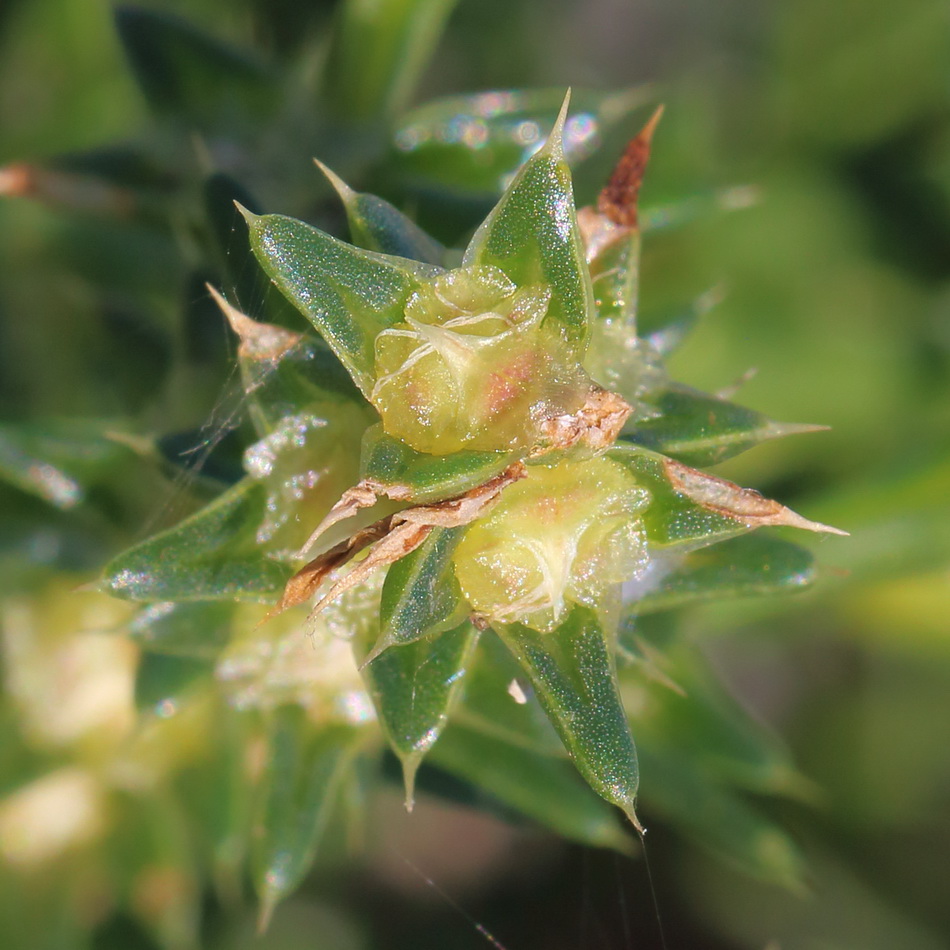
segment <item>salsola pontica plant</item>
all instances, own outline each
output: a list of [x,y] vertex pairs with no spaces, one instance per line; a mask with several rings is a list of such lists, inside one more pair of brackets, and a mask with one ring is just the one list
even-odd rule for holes
[[[234,897],[248,865],[266,917],[314,865],[353,841],[388,749],[401,764],[407,806],[430,773],[447,772],[499,804],[574,840],[629,852],[642,770],[645,808],[753,874],[794,885],[801,870],[792,842],[742,798],[742,792],[793,793],[802,786],[782,748],[735,707],[696,656],[673,635],[650,639],[639,620],[695,600],[801,588],[813,575],[810,555],[787,540],[751,532],[774,525],[826,531],[771,500],[700,470],[766,440],[810,428],[772,423],[761,414],[670,380],[663,359],[686,330],[682,320],[638,333],[639,254],[650,216],[639,214],[639,194],[658,114],[632,139],[594,205],[575,209],[567,100],[557,116],[511,93],[422,107],[397,133],[396,165],[458,127],[511,145],[511,128],[537,132],[495,205],[463,250],[446,248],[387,201],[352,188],[324,166],[349,224],[349,243],[289,216],[231,211],[233,197],[262,210],[225,174],[205,181],[207,223],[188,240],[224,248],[230,280],[211,267],[209,290],[234,332],[246,414],[253,429],[234,483],[181,522],[120,553],[106,567],[89,624],[128,636],[114,641],[108,662],[127,676],[134,667],[140,719],[123,739],[96,752],[95,765],[53,771],[28,798],[7,800],[0,829],[60,792],[86,804],[88,842],[110,841],[107,828],[135,830],[136,848],[101,859],[169,896],[164,905],[126,898],[167,946],[188,945],[205,873],[220,895]],[[86,471],[56,479],[81,454],[89,470],[132,485],[129,469],[156,454],[153,442],[95,426],[72,456],[54,432],[32,440],[12,426],[2,432],[8,478],[65,510],[75,503]],[[91,202],[120,214],[155,215],[169,182],[157,175],[144,187],[78,191],[76,172],[22,167],[20,191]],[[18,653],[16,690],[29,695],[29,649]],[[58,587],[50,611],[71,595]],[[184,829],[200,825],[197,843]]]

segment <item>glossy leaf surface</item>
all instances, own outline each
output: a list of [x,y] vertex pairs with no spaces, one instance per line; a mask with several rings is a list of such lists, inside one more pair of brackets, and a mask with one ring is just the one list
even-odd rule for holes
[[564,110],[546,144],[524,164],[495,207],[476,232],[464,256],[465,265],[489,265],[498,267],[518,286],[542,285],[550,289],[551,297],[544,323],[557,327],[580,356],[586,346],[593,301],[590,279],[576,218],[571,177],[563,152],[563,126]]
[[430,503],[457,496],[485,482],[505,469],[513,459],[512,454],[496,452],[457,452],[450,455],[438,456],[418,452],[403,442],[385,433],[379,424],[368,429],[363,441],[360,476],[386,486],[399,486],[399,497],[403,496],[401,489],[405,488],[407,500],[417,503]]
[[408,643],[455,625],[460,606],[461,592],[455,577],[452,556],[463,531],[463,528],[435,528],[417,549],[390,567],[383,585],[380,609],[380,636],[374,653],[395,645]]
[[520,625],[499,626],[496,631],[520,664],[579,771],[598,794],[621,808],[636,826],[635,806],[639,773],[636,752],[618,692],[613,659],[608,637],[594,611],[576,605],[567,620],[554,632],[542,634]]
[[387,649],[364,666],[362,672],[373,700],[380,723],[390,745],[403,764],[407,807],[412,808],[415,772],[424,757],[436,743],[445,727],[468,672],[479,632],[467,621],[455,629],[427,638]]
[[278,596],[291,572],[287,567],[268,558],[256,543],[256,532],[264,517],[266,497],[265,487],[247,478],[201,510],[174,527],[152,537],[119,555],[105,567],[103,587],[117,596],[132,600],[193,601],[218,599],[259,601]]
[[324,337],[365,395],[370,396],[374,377],[374,340],[379,332],[401,320],[406,302],[422,281],[441,272],[439,268],[356,248],[300,221],[278,215],[248,216],[251,245],[267,275]]

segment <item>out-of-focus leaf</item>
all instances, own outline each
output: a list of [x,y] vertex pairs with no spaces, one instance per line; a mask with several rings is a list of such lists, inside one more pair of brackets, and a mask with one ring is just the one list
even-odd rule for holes
[[23,491],[39,497],[61,509],[69,509],[82,502],[89,485],[109,474],[121,458],[130,455],[127,448],[103,436],[106,423],[94,420],[65,420],[55,423],[20,425],[7,424],[0,426],[0,478]]
[[630,598],[631,611],[640,614],[669,609],[685,604],[741,596],[768,595],[799,590],[812,583],[816,575],[813,556],[810,551],[796,544],[771,536],[749,535],[732,539],[669,561],[656,560],[643,580],[632,582],[625,590],[625,598]]
[[156,112],[182,121],[193,122],[206,129],[233,128],[234,123],[258,114],[266,114],[268,109],[274,106],[277,87],[263,66],[245,54],[200,31],[190,24],[166,13],[121,6],[116,12],[117,29],[136,78],[150,106]]
[[571,175],[562,149],[568,103],[566,99],[554,128],[545,144],[522,167],[493,210],[476,232],[464,256],[464,265],[487,265],[499,267],[518,287],[542,284],[550,288],[551,298],[543,323],[558,328],[581,355],[587,344],[593,301],[590,279],[576,218]]
[[234,607],[232,603],[218,601],[185,603],[167,601],[146,606],[134,616],[128,626],[128,635],[146,651],[162,655],[203,660],[214,659],[230,639]]
[[174,711],[180,703],[183,696],[195,682],[203,679],[207,683],[214,666],[210,660],[147,652],[142,655],[137,671],[135,686],[135,700],[138,710],[153,710],[159,715],[165,714],[166,710]]
[[641,232],[645,234],[676,229],[718,213],[740,210],[754,206],[760,199],[760,190],[754,186],[744,185],[736,185],[717,189],[682,199],[673,203],[648,207],[644,209],[640,217]]
[[449,720],[449,716],[467,674],[479,633],[469,621],[455,629],[386,650],[364,666],[362,672],[376,708],[380,723],[391,746],[403,765],[407,809],[413,806],[415,773],[423,758],[435,744]]
[[[395,130],[389,164],[396,174],[412,185],[430,190],[435,186],[455,194],[493,198],[502,192],[510,175],[532,156],[554,127],[564,96],[564,89],[530,91],[510,90],[438,99],[406,113]],[[573,166],[592,153],[606,130],[649,99],[646,89],[618,93],[576,91],[572,97],[576,115],[567,121],[564,133],[564,155]]]
[[659,391],[646,393],[644,400],[653,412],[631,424],[622,435],[622,439],[668,455],[692,466],[710,466],[738,454],[764,441],[793,434],[817,431],[824,427],[774,422],[758,412],[678,384],[669,383]]
[[352,243],[366,249],[444,267],[446,249],[413,221],[388,202],[372,194],[356,192],[326,166],[318,162],[320,168],[338,193],[346,211]]
[[244,600],[260,601],[276,597],[283,588],[291,572],[288,567],[268,558],[256,542],[256,532],[265,515],[266,491],[262,484],[246,478],[203,509],[169,530],[160,533],[123,552],[106,566],[102,587],[119,597],[145,601]]
[[256,216],[246,212],[252,247],[266,273],[276,285],[325,338],[364,394],[369,397],[374,381],[374,341],[379,332],[402,319],[405,303],[422,281],[441,272],[441,268],[358,249],[300,221],[277,215]]
[[701,770],[688,767],[685,761],[671,756],[668,747],[656,748],[640,742],[640,758],[643,775],[643,810],[646,815],[654,814],[673,823],[699,845],[719,858],[733,864],[749,875],[799,892],[804,890],[805,871],[804,862],[796,846],[784,832],[745,803],[738,795],[719,786]]
[[277,904],[298,885],[312,863],[334,813],[340,807],[340,795],[358,750],[356,729],[342,726],[317,727],[299,706],[283,706],[274,712],[259,806],[252,833],[252,876],[261,905],[260,922],[265,926]]
[[618,692],[615,669],[607,635],[595,613],[587,608],[575,605],[568,619],[553,632],[539,633],[521,625],[496,626],[497,633],[518,660],[580,773],[600,796],[621,808],[635,826],[639,827],[635,812],[638,778],[637,755]]
[[404,106],[430,56],[456,0],[346,0],[340,6],[327,62],[325,96],[328,106],[347,123],[362,122],[391,114]]
[[666,649],[656,661],[661,677],[651,675],[652,651],[649,645],[637,638],[635,628],[623,637],[624,645],[639,659],[646,661],[646,665],[637,662],[621,671],[621,691],[627,710],[636,726],[639,746],[671,750],[715,781],[757,793],[812,797],[816,790],[795,770],[789,753],[776,734],[748,713],[718,682],[708,666],[691,646],[679,645]]
[[656,314],[646,314],[640,322],[649,326],[649,331],[642,325],[639,332],[645,333],[645,342],[661,356],[667,356],[679,347],[702,317],[715,307],[722,298],[721,288],[714,287],[699,295],[679,309],[672,312]]
[[372,652],[375,656],[392,646],[409,643],[431,634],[443,631],[456,623],[461,594],[452,563],[452,556],[464,528],[435,528],[417,549],[390,567],[383,585],[380,609],[380,637]]
[[467,726],[453,723],[431,753],[432,761],[447,771],[472,783],[523,814],[569,839],[589,845],[612,848],[628,854],[631,850],[631,837],[618,820],[617,812],[601,798],[597,797],[579,778],[574,768],[562,758],[545,755],[485,734]]
[[505,469],[515,457],[507,453],[462,451],[441,457],[419,452],[384,432],[382,425],[378,424],[368,429],[364,437],[361,458],[360,477],[387,486],[397,486],[408,490],[397,495],[415,503],[431,503],[459,495],[485,482]]

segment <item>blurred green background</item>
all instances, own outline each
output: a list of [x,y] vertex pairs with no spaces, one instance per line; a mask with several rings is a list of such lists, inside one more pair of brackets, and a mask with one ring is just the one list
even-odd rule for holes
[[[758,203],[650,240],[641,281],[645,319],[716,286],[724,297],[672,359],[673,376],[704,389],[723,390],[754,369],[736,398],[776,419],[824,424],[831,430],[766,444],[718,471],[853,535],[815,543],[824,576],[813,590],[792,599],[694,608],[681,622],[742,701],[781,733],[816,790],[809,805],[772,805],[802,845],[810,863],[810,892],[794,896],[731,873],[644,815],[657,899],[669,947],[720,950],[938,950],[950,941],[950,311],[950,9],[940,0],[719,0],[585,0],[460,0],[413,102],[459,92],[527,86],[612,89],[649,83],[666,107],[643,194],[647,206],[733,184],[755,186]],[[227,921],[209,904],[208,947],[411,948],[488,946],[478,921],[508,949],[659,947],[657,920],[643,868],[432,801],[408,817],[384,800],[369,857],[340,877],[317,878],[278,915],[272,932],[255,944],[248,921]],[[174,361],[161,332],[173,320],[168,303],[196,296],[159,240],[68,217],[30,201],[0,201],[0,422],[19,422],[49,416],[121,417],[135,411],[160,433],[213,423],[232,357],[221,328],[186,342],[204,353],[172,387],[181,402],[149,420],[149,397]],[[112,9],[98,0],[3,0],[0,4],[0,166],[156,136],[115,34]],[[45,582],[44,563],[72,563],[75,583],[89,579],[118,541],[113,528],[82,508],[55,520],[42,503],[4,487],[0,590],[10,597],[4,623],[14,628],[22,594]],[[149,7],[176,13],[239,47],[262,46],[278,59],[320,36],[333,16],[333,4],[316,0],[167,0]],[[160,512],[167,501],[130,464],[128,482],[107,500],[132,534],[147,532],[141,511]],[[25,751],[0,739],[0,794],[17,787],[21,775],[57,758],[47,747]],[[151,947],[150,938],[121,917],[94,926],[93,947]],[[346,147],[316,140],[302,127],[299,141],[261,143],[308,173],[309,158]],[[3,703],[0,736],[16,732],[24,702],[9,671],[16,637],[6,633],[4,665],[10,700]],[[578,173],[578,198],[590,201],[606,166],[593,163]],[[146,354],[152,375],[122,370],[128,349]],[[3,946],[35,946],[13,931]],[[23,887],[40,889],[55,886],[56,874]]]

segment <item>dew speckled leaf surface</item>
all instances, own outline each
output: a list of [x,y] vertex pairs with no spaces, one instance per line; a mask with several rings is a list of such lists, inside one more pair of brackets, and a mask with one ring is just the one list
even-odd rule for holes
[[488,217],[478,229],[465,253],[465,265],[490,265],[498,267],[518,286],[542,285],[551,288],[551,298],[544,324],[558,327],[580,356],[586,346],[593,301],[590,279],[576,218],[570,171],[563,156],[560,126],[556,126],[546,145],[525,163]]
[[277,903],[297,886],[311,865],[335,811],[340,807],[340,797],[348,770],[352,769],[357,750],[358,730],[341,726],[316,726],[299,706],[283,706],[274,712],[268,744],[268,753],[257,812],[252,829],[252,878],[261,903],[261,918],[266,922]]
[[374,380],[374,340],[378,333],[402,319],[406,301],[422,280],[435,276],[440,268],[356,248],[300,221],[279,215],[248,216],[251,246],[268,276],[325,338],[365,395],[369,396]]
[[266,493],[264,486],[247,479],[230,489],[213,502],[175,527],[154,536],[122,553],[105,567],[103,587],[115,595],[127,599],[147,601],[237,599],[258,601],[276,597],[283,588],[291,572],[286,566],[269,559],[256,544],[256,532],[265,515]]
[[635,586],[629,592],[636,600],[629,606],[639,614],[670,609],[685,604],[729,597],[769,595],[800,590],[811,584],[815,577],[814,557],[810,551],[796,544],[772,536],[749,535],[728,540],[668,563],[655,562],[655,574],[643,584],[643,596],[637,596]]
[[726,400],[714,397],[683,386],[671,385],[661,391],[647,394],[644,401],[658,414],[638,421],[622,435],[622,439],[668,455],[692,466],[713,465],[749,449],[761,442],[797,432],[810,431],[814,427],[775,423],[762,414]]
[[567,620],[551,633],[539,633],[521,625],[497,626],[496,631],[519,662],[579,771],[597,793],[610,802],[617,805],[636,823],[635,806],[638,781],[637,755],[618,692],[614,664],[607,636],[595,613],[587,608],[575,606]]
[[452,555],[464,529],[460,528],[435,528],[419,547],[390,567],[383,585],[380,609],[380,636],[376,652],[394,645],[408,643],[452,625],[459,609],[461,594],[452,563]]
[[545,755],[482,733],[465,725],[453,723],[431,753],[431,760],[441,768],[483,789],[506,805],[571,840],[598,847],[606,847],[629,853],[631,849],[631,834],[624,829],[615,810],[586,786],[570,763],[560,757]]
[[381,425],[373,425],[365,434],[362,447],[360,476],[386,486],[399,486],[406,489],[405,498],[415,503],[430,503],[457,496],[485,482],[505,469],[515,457],[508,453],[463,451],[441,456],[418,452],[403,442],[385,433]]
[[199,688],[209,683],[213,669],[213,660],[149,653],[144,653],[137,667],[135,683],[135,704],[140,711],[151,710],[176,709],[193,686]]
[[478,638],[478,631],[467,621],[455,629],[421,640],[388,649],[364,666],[362,672],[373,700],[380,723],[392,748],[403,764],[407,805],[412,803],[414,774],[423,758],[435,744],[449,720],[449,716],[467,674]]

